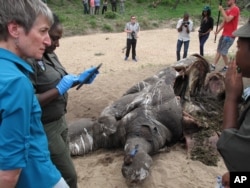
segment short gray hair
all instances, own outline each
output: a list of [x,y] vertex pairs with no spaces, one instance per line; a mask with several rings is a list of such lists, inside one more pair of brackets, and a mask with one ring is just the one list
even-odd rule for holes
[[8,32],[7,25],[11,22],[15,22],[21,26],[24,27],[26,33],[29,33],[37,17],[41,15],[47,18],[51,25],[53,22],[53,16],[52,12],[45,3],[44,3],[40,0],[0,0],[0,41],[4,40],[6,41],[8,37]]

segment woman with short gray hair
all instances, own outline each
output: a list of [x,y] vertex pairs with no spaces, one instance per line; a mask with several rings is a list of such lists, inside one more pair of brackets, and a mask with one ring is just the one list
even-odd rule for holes
[[46,47],[50,45],[51,41],[48,32],[53,22],[53,16],[51,10],[40,0],[0,0],[0,93],[0,187],[9,188],[9,187],[26,188],[36,187],[37,188],[46,188],[50,187],[57,188],[68,188],[68,186],[52,162],[50,156],[47,139],[41,121],[41,109],[38,101],[34,93],[33,87],[29,78],[29,74],[32,74],[32,69],[29,64],[24,61],[25,58],[33,58],[40,59],[45,51]]

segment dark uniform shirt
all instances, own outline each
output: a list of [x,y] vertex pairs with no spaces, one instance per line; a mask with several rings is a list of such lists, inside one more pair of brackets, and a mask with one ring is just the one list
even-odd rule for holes
[[[35,73],[31,76],[31,78],[35,91],[36,94],[39,94],[56,87],[57,84],[59,83],[63,76],[67,74],[66,70],[65,69],[61,64],[58,59],[55,53],[46,53],[41,60],[28,59],[27,61],[30,63],[33,68]],[[42,107],[42,120],[43,124],[46,124],[59,119],[66,113],[66,110],[68,95],[66,92],[64,95],[60,96],[52,101],[46,105]]]
[[212,17],[208,17],[208,19],[206,20],[203,19],[201,22],[200,28],[199,32],[202,33],[206,33],[209,29],[213,30],[214,22],[213,18]]
[[250,171],[250,165],[249,161],[250,157],[250,107],[250,100],[248,99],[240,116],[239,121],[240,128],[238,129],[230,128],[232,129],[225,129],[222,133],[217,143],[217,147],[224,160],[225,164],[230,172],[235,171]]

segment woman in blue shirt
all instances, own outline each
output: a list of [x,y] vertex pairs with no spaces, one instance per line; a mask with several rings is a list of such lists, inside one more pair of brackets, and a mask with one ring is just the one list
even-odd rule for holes
[[60,173],[52,163],[50,157],[47,140],[41,121],[41,109],[37,99],[34,94],[33,87],[29,79],[29,75],[32,71],[31,66],[22,59],[32,57],[37,59],[41,58],[45,50],[46,46],[50,46],[51,42],[48,31],[53,21],[52,13],[45,3],[39,0],[0,0],[0,79],[0,188],[7,188],[12,187],[29,188],[33,187],[40,188],[68,188],[68,186],[62,177]]

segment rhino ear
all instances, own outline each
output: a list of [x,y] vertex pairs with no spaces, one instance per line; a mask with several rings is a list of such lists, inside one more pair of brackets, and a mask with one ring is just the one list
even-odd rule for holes
[[174,85],[174,90],[176,95],[181,97],[182,99],[187,98],[189,98],[193,96],[199,95],[201,91],[204,86],[205,79],[207,74],[210,71],[209,66],[209,62],[203,57],[198,54],[194,54],[189,57],[184,59],[183,59],[172,66],[174,68],[179,71],[179,74],[176,79]]
[[221,100],[225,98],[225,77],[221,73],[215,72],[210,72],[212,73],[208,73],[205,81],[204,88],[204,94],[215,98]]

